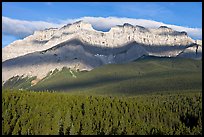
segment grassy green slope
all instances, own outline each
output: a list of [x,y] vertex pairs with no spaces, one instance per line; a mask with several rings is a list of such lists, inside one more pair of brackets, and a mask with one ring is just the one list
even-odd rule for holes
[[72,93],[98,94],[117,95],[128,95],[146,93],[153,92],[157,92],[188,91],[201,91],[202,87],[202,61],[200,60],[185,59],[179,58],[164,58],[150,57],[146,57],[133,62],[126,64],[112,64],[103,66],[95,69],[89,72],[73,72],[76,76],[76,78],[71,75],[70,70],[64,69],[44,79],[34,86],[29,89],[34,90],[51,90],[64,91]]

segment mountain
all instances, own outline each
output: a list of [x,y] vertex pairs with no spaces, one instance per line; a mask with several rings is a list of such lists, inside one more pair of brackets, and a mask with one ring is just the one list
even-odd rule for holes
[[65,67],[61,70],[50,71],[48,75],[42,79],[38,81],[33,77],[29,78],[29,77],[22,78],[17,76],[10,79],[4,84],[5,88],[25,89],[39,91],[64,91],[68,93],[91,95],[132,95],[160,92],[164,93],[177,92],[185,92],[189,91],[191,92],[198,91],[202,91],[202,61],[184,58],[176,58],[148,56],[143,56],[135,61],[123,64],[108,64],[94,69],[90,71],[76,71],[69,69]]
[[4,82],[14,76],[37,76],[37,79],[42,79],[51,71],[65,67],[75,70],[83,71],[84,70],[91,70],[97,67],[107,64],[112,64],[127,63],[135,60],[145,55],[147,56],[170,57],[180,57],[198,59],[202,59],[202,47],[200,43],[190,38],[186,32],[179,32],[165,26],[162,26],[156,29],[145,28],[141,26],[134,26],[127,23],[113,27],[107,32],[105,32],[94,30],[90,24],[83,21],[79,21],[72,24],[68,24],[60,28],[52,28],[34,32],[34,34],[27,37],[22,40],[15,41],[2,49],[2,81]]

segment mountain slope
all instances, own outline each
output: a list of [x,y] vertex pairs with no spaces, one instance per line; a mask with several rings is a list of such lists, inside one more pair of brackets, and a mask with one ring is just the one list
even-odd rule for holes
[[151,29],[145,28],[141,26],[133,26],[129,24],[125,23],[125,24],[121,26],[119,25],[111,28],[109,32],[103,32],[95,30],[92,28],[91,24],[87,23],[83,21],[79,21],[72,24],[68,24],[61,28],[54,28],[38,31],[37,30],[34,34],[27,37],[22,40],[18,40],[14,42],[2,49],[3,51],[2,61],[31,53],[37,51],[42,51],[69,40],[74,38],[82,41],[91,45],[97,45],[100,47],[108,47],[112,48],[121,47],[126,44],[130,42],[134,41],[140,44],[148,45],[152,46],[153,45],[166,45],[170,46],[179,45],[189,45],[196,42],[186,34],[188,33],[175,31],[168,27],[162,26],[156,29]]
[[133,26],[126,23],[121,26],[115,26],[108,32],[95,31],[90,24],[89,24],[82,21],[70,24],[58,29],[53,28],[35,32],[34,34],[22,40],[16,41],[3,49],[2,75],[2,82],[4,83],[9,79],[15,76],[35,77],[40,80],[46,76],[48,72],[57,69],[61,70],[64,66],[73,70],[81,70],[79,71],[87,70],[89,71],[97,67],[107,64],[114,64],[127,63],[135,60],[145,55],[164,57],[176,57],[200,59],[202,58],[202,46],[199,45],[184,32],[175,31],[170,28],[163,26],[156,29],[150,29],[139,26]]
[[49,90],[64,91],[76,94],[76,93],[83,94],[95,94],[126,95],[130,95],[146,93],[155,92],[161,92],[184,91],[202,91],[202,61],[200,60],[185,59],[179,58],[143,57],[134,62],[122,64],[111,64],[96,68],[88,72],[84,72],[72,71],[66,67],[61,71],[56,72],[52,75],[46,77],[40,81],[35,85],[27,88],[29,89],[38,91],[41,90]]
[[[95,45],[91,45],[83,42],[77,39],[71,39],[46,50],[27,54],[26,55],[7,60],[2,63],[2,79],[4,82],[10,78],[16,75],[23,76],[21,75],[32,76],[37,76],[38,79],[42,79],[50,71],[56,69],[60,69],[66,67],[70,68],[74,70],[91,70],[94,68],[101,66],[105,64],[114,64],[127,63],[137,59],[144,55],[152,55],[161,57],[164,56],[177,56],[178,52],[179,53],[185,52],[184,53],[178,56],[185,57],[185,54],[190,54],[189,58],[193,55],[195,59],[196,58],[200,59],[200,56],[202,56],[202,49],[197,55],[196,51],[197,51],[196,45],[184,46],[159,46],[155,45],[151,47],[147,45],[143,45],[133,42],[127,44],[122,47],[114,48],[108,48],[98,47]],[[188,48],[188,52],[186,53],[186,48]]]

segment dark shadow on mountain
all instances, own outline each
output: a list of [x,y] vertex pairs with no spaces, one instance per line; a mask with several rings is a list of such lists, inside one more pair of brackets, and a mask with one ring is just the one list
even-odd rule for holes
[[[24,67],[34,65],[37,67],[37,65],[43,65],[55,63],[73,63],[77,64],[81,63],[91,67],[95,67],[103,65],[103,64],[100,59],[97,58],[93,56],[88,56],[85,54],[81,57],[77,56],[77,54],[71,58],[62,57],[57,55],[58,54],[46,54],[44,53],[42,54],[38,52],[34,52],[36,53],[31,53],[24,56],[22,56],[12,59],[7,60],[2,63],[2,67],[6,67],[10,68],[15,67]],[[44,54],[46,55],[43,55]]]
[[173,52],[178,50],[182,50],[181,51],[187,48],[186,46],[143,46],[148,52],[159,53],[172,51]]
[[56,50],[56,49],[64,46],[75,45],[80,45],[88,52],[92,54],[101,54],[103,55],[116,54],[123,51],[128,49],[136,44],[136,42],[134,42],[128,43],[120,47],[116,48],[106,47],[101,46],[103,45],[92,45],[86,42],[82,42],[81,40],[77,39],[73,39],[66,41],[55,46],[49,49],[43,51],[41,52],[46,52],[50,50]]
[[87,88],[91,87],[95,85],[100,85],[112,82],[122,81],[123,80],[127,80],[133,78],[135,78],[135,76],[122,77],[116,76],[100,76],[98,77],[94,77],[91,79],[86,80],[82,81],[77,81],[77,78],[76,81],[66,82],[62,82],[59,84],[49,85],[49,87],[40,88],[36,87],[35,89],[35,87],[31,90],[37,90],[35,91],[42,90],[49,90],[66,91],[76,90],[79,89],[84,88],[88,87]]
[[[157,45],[146,45],[138,43],[134,41],[131,42],[124,45],[120,47],[114,48],[108,47],[104,47],[101,45],[93,45],[86,43],[88,42],[83,42],[78,39],[73,39],[66,41],[57,45],[46,50],[31,53],[11,59],[7,60],[2,63],[2,67],[16,67],[23,66],[36,65],[40,65],[46,63],[69,62],[74,60],[76,61],[77,60],[86,64],[89,66],[95,67],[98,66],[103,65],[102,61],[98,58],[93,55],[99,54],[102,55],[119,55],[123,54],[123,55],[127,54],[128,50],[135,46],[139,46],[144,48],[147,52],[152,52],[156,53],[172,51],[181,50],[181,51],[185,49],[190,46],[194,46],[194,44],[189,45],[187,46],[181,45],[177,46]],[[74,50],[75,49],[70,49],[69,50],[70,46],[79,47]],[[65,53],[63,57],[61,53]],[[59,52],[56,55],[55,51]]]
[[188,58],[193,57],[195,59],[202,59],[202,52],[196,52],[198,53],[194,52],[184,53],[183,52],[181,53],[176,57],[184,58]]
[[160,35],[164,35],[177,36],[187,35],[187,33],[183,31],[182,32],[174,31],[172,32],[164,32],[157,34]]
[[113,54],[113,55],[118,54],[125,51],[134,46],[141,46],[148,49],[154,48],[155,50],[164,49],[166,51],[175,49],[176,50],[181,49],[181,50],[193,45],[187,45],[189,46],[183,45],[177,45],[173,46],[163,45],[147,45],[135,42],[136,41],[132,41],[129,43],[127,43],[119,47],[111,48],[113,47],[103,47],[103,45],[92,45],[86,42],[82,42],[81,40],[77,39],[72,39],[67,41],[66,41],[55,46],[51,48],[44,51],[45,52],[50,50],[54,50],[60,47],[72,45],[79,45],[83,46],[84,49],[88,52],[94,54],[108,55]]
[[74,34],[74,32],[63,32],[62,35],[67,35]]
[[48,42],[50,40],[41,40],[43,41],[37,40],[36,40],[31,41],[35,44],[44,44]]

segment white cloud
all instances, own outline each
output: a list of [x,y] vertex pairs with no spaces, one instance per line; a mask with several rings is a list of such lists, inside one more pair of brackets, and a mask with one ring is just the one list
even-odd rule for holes
[[55,27],[60,27],[60,25],[58,24],[51,23],[43,21],[31,21],[21,20],[13,19],[6,17],[3,16],[2,19],[2,33],[6,35],[10,35],[14,36],[18,38],[22,38],[27,36],[31,34],[36,30],[41,30],[46,28]]
[[75,22],[76,21],[83,20],[87,22],[91,23],[94,28],[100,30],[105,30],[109,29],[114,26],[118,25],[122,25],[125,23],[129,23],[133,25],[138,25],[143,26],[149,28],[157,28],[161,26],[166,26],[178,31],[186,31],[191,38],[196,39],[202,39],[202,29],[200,28],[193,28],[168,24],[151,20],[139,19],[129,18],[109,17],[85,17],[73,19],[62,20],[58,20],[55,22],[61,22],[59,23],[55,23],[43,21],[29,21],[13,19],[6,17],[2,17],[2,26],[3,34],[12,35],[20,38],[27,36],[31,34],[36,30],[39,30],[52,27],[60,27],[66,24]]

